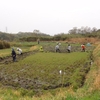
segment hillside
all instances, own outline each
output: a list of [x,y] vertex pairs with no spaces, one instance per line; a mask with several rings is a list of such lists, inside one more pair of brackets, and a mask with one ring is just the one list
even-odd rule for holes
[[33,37],[35,38],[32,38],[37,40],[37,38],[42,37],[46,38],[51,37],[50,35],[42,33],[26,32],[21,32],[14,34],[15,33],[11,34],[11,33],[0,32],[0,40],[12,41],[16,41],[17,40],[18,41],[20,39],[24,39],[22,40],[26,39],[26,41],[28,37],[29,39]]
[[0,32],[0,40],[13,41],[17,41],[15,40],[19,41],[17,40],[24,41],[37,41],[37,39],[40,39],[42,41],[68,41],[66,42],[71,41],[72,41],[74,37],[74,41],[78,42],[77,41],[78,38],[79,42],[81,38],[82,40],[80,41],[84,40],[83,41],[85,40],[83,39],[84,37],[86,42],[92,41],[90,42],[92,43],[96,42],[93,40],[98,39],[100,38],[100,30],[99,29],[97,30],[91,30],[91,32],[87,32],[85,29],[84,32],[81,32],[77,33],[78,30],[74,31],[71,33],[63,33],[57,34],[53,36],[51,36],[48,34],[43,33],[34,31],[32,32],[21,32],[14,34],[15,33],[10,33]]

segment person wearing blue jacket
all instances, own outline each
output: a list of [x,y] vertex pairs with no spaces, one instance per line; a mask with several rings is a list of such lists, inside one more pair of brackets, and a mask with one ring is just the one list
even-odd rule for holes
[[16,60],[16,53],[14,49],[12,47],[12,53],[11,53],[13,60],[14,63]]

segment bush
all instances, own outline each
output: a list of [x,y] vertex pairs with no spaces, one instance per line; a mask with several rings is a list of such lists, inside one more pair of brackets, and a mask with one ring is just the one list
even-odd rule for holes
[[10,43],[9,43],[5,41],[3,41],[3,44],[5,48],[10,48]]
[[0,49],[9,48],[10,48],[10,43],[9,43],[5,41],[0,41]]
[[0,49],[3,49],[3,44],[1,40],[0,43]]

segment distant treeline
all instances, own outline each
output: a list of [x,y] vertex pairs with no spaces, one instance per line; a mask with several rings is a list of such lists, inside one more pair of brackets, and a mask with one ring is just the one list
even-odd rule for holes
[[34,36],[22,37],[18,39],[21,41],[37,41],[39,39],[42,41],[63,41],[68,40],[72,38],[79,38],[83,37],[83,38],[87,37],[91,38],[90,37],[96,38],[94,37],[99,38],[100,38],[100,30],[96,30],[98,31],[94,31],[90,33],[91,32],[81,33],[72,33],[66,34],[62,33],[52,36],[44,36],[40,35],[42,36],[36,35],[38,36]]
[[86,27],[82,27],[79,29],[75,27],[72,29],[68,31],[70,32],[66,33],[60,33],[53,36],[51,36],[47,34],[42,33],[38,30],[39,31],[36,30],[32,32],[20,32],[16,34],[12,34],[8,33],[0,32],[0,40],[13,41],[37,41],[39,39],[41,41],[62,41],[67,40],[72,38],[85,37],[92,37],[96,38],[94,37],[100,38],[100,29],[97,30],[94,26],[94,28]]

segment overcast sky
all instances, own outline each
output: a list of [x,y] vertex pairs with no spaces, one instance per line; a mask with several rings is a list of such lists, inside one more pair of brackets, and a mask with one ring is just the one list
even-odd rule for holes
[[54,35],[60,33],[68,33],[68,31],[74,27],[80,28],[83,26],[87,26],[92,28],[95,27],[98,29],[100,28],[100,0],[0,0],[0,31],[5,32],[7,31],[9,33],[28,32],[33,32],[34,29],[41,30],[39,31],[47,34]]

